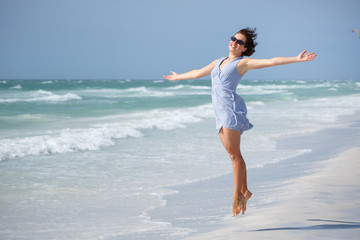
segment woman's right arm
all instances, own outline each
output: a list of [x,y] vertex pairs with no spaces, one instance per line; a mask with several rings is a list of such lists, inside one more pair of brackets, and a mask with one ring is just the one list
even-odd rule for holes
[[204,77],[211,74],[212,69],[215,67],[218,60],[215,60],[208,65],[200,69],[193,70],[185,73],[180,74],[174,73],[176,72],[171,71],[171,75],[163,76],[166,79],[171,81],[184,80],[191,79],[195,79],[199,78]]

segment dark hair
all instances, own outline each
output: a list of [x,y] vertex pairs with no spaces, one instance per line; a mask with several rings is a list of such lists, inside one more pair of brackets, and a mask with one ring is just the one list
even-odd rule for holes
[[250,56],[255,52],[255,48],[258,43],[254,41],[257,37],[256,28],[251,29],[251,28],[247,27],[249,28],[242,29],[236,33],[239,33],[245,36],[246,38],[245,46],[247,49],[247,50],[243,52],[242,56]]

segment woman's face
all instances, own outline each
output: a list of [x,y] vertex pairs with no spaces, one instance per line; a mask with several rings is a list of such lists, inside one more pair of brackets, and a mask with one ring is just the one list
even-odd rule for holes
[[[229,44],[229,49],[234,55],[241,56],[244,51],[246,51],[246,49],[244,45],[240,45],[237,41],[233,41],[231,40]],[[246,40],[246,37],[240,33],[238,33],[233,36],[238,40],[242,40],[245,44]]]

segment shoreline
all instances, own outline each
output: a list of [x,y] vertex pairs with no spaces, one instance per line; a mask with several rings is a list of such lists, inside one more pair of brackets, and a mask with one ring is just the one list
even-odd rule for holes
[[336,157],[319,162],[317,171],[311,174],[290,180],[287,184],[276,191],[275,199],[277,203],[265,208],[251,210],[251,215],[237,218],[229,226],[208,233],[191,236],[185,239],[192,240],[215,239],[237,239],[240,237],[248,239],[326,239],[330,238],[337,239],[342,237],[348,239],[358,239],[360,231],[360,207],[359,203],[360,195],[360,174],[358,170],[360,166],[358,159],[360,155],[360,146],[343,152]]
[[[253,198],[248,203],[248,209],[244,216],[240,216],[235,218],[231,217],[231,203],[233,186],[232,173],[209,180],[171,188],[179,193],[163,197],[167,204],[160,208],[155,209],[149,213],[151,220],[171,223],[175,228],[194,229],[184,239],[231,239],[233,235],[235,240],[239,237],[236,233],[254,234],[254,233],[243,229],[253,222],[259,231],[255,232],[255,237],[262,233],[269,234],[268,228],[306,228],[306,222],[301,226],[282,225],[280,220],[272,219],[270,213],[266,218],[272,223],[279,222],[280,225],[259,227],[264,217],[262,211],[273,212],[279,204],[279,200],[274,191],[280,196],[286,194],[287,187],[302,178],[313,175],[323,169],[322,163],[334,158],[341,158],[348,150],[359,146],[360,132],[360,112],[342,117],[336,122],[343,123],[332,129],[324,129],[311,133],[298,136],[294,136],[277,139],[277,148],[309,149],[309,145],[312,151],[282,162],[267,165],[262,168],[248,169],[248,178],[250,189],[254,194]],[[156,232],[148,234],[150,240],[156,238]],[[281,199],[282,202],[291,204],[292,200]],[[218,236],[223,231],[227,232],[223,238]],[[314,201],[311,197],[301,201]],[[309,219],[320,219],[320,217],[309,217]],[[337,219],[333,217],[332,221],[344,221]],[[234,225],[232,230],[227,227]],[[331,141],[337,138],[341,141]],[[219,237],[211,237],[212,234]]]

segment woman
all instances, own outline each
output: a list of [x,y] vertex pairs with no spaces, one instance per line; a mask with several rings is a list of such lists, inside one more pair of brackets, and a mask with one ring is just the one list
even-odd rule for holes
[[229,155],[232,161],[234,182],[233,205],[232,211],[234,217],[240,213],[243,214],[246,210],[246,203],[252,194],[247,187],[246,166],[240,151],[240,139],[243,132],[252,128],[252,125],[246,117],[247,111],[244,100],[236,94],[236,88],[243,75],[250,70],[299,62],[311,61],[316,57],[315,53],[306,54],[306,51],[301,52],[297,57],[278,57],[270,59],[263,59],[243,58],[243,56],[251,56],[255,51],[256,42],[254,40],[257,38],[256,29],[247,28],[239,31],[232,37],[229,46],[229,56],[215,60],[208,65],[200,69],[190,71],[182,74],[178,74],[171,71],[171,75],[164,76],[165,79],[172,81],[200,78],[211,74],[212,84],[212,98],[216,119],[216,125],[220,139]]

